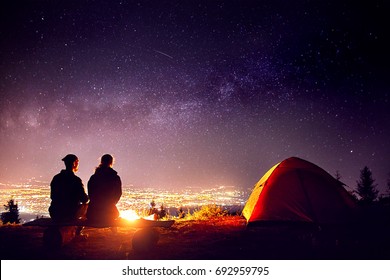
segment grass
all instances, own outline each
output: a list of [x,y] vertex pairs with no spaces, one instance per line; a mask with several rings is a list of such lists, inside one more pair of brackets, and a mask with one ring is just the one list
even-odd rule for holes
[[208,220],[214,218],[218,218],[223,217],[228,215],[227,211],[222,209],[222,207],[214,204],[210,204],[212,205],[205,205],[200,208],[201,209],[196,210],[192,213],[189,212],[185,215],[184,220]]

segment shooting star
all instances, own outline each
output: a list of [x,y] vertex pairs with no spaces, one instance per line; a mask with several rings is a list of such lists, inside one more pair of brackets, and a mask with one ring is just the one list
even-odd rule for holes
[[155,52],[165,56],[171,59],[173,59],[173,57],[167,54],[157,50],[154,50]]

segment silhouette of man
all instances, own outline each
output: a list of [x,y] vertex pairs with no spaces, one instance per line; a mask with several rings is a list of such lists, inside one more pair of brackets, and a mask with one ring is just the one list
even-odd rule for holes
[[51,190],[50,199],[51,197],[51,204],[49,208],[49,212],[52,219],[59,222],[70,221],[81,218],[83,216],[83,212],[89,199],[86,193],[81,179],[74,173],[78,171],[79,161],[76,155],[68,154],[63,159],[66,169],[61,171],[60,173],[54,176],[50,184]]
[[90,178],[88,182],[88,192],[90,199],[87,214],[87,219],[90,221],[102,223],[112,221],[119,217],[119,212],[116,205],[122,194],[122,185],[121,180],[116,171],[112,168],[114,161],[113,156],[106,154],[101,157],[101,163],[96,169],[94,174]]

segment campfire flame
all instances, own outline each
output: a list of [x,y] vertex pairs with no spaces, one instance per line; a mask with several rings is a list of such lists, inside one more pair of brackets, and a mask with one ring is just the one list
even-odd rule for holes
[[125,210],[120,212],[120,217],[127,220],[131,221],[135,220],[140,219],[140,217],[134,210],[130,209],[129,210]]

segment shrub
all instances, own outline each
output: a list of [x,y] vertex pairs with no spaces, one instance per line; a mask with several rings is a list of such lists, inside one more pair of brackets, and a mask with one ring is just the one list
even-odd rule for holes
[[192,214],[188,213],[185,217],[186,220],[209,220],[207,219],[222,217],[228,215],[228,213],[225,209],[224,211],[221,206],[219,206],[212,204],[214,205],[206,205],[202,206],[199,210],[195,210]]
[[20,223],[19,212],[18,204],[16,203],[15,203],[14,199],[10,199],[7,203],[7,205],[4,205],[5,210],[8,210],[8,212],[5,212],[1,213],[1,220],[3,224],[12,223],[18,224]]

